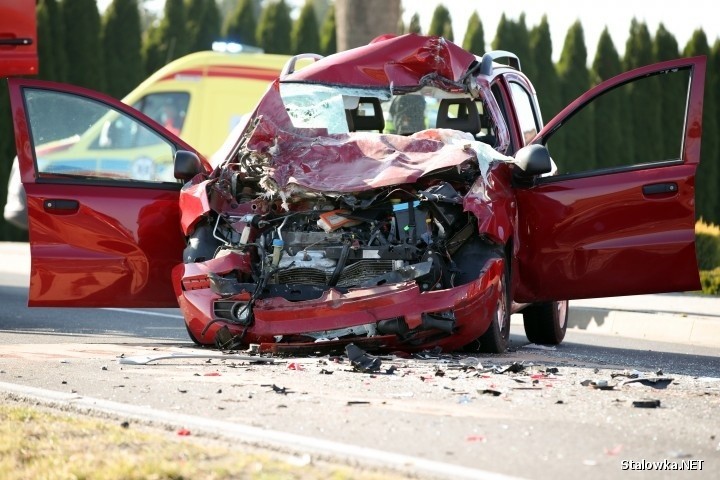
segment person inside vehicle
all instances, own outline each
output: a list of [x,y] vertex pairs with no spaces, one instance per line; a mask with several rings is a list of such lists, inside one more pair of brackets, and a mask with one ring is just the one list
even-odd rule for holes
[[402,135],[408,135],[425,129],[425,108],[426,104],[425,99],[422,95],[406,94],[408,95],[397,96],[392,100],[389,111],[391,117],[393,121],[395,133]]
[[166,101],[163,106],[163,110],[161,116],[161,123],[163,127],[174,134],[179,136],[182,128],[182,119],[175,104],[171,101]]

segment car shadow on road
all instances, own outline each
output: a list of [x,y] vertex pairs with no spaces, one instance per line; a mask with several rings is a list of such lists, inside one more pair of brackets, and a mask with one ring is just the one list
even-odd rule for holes
[[76,335],[99,335],[123,337],[134,337],[153,340],[173,340],[189,342],[183,319],[176,309],[129,310],[119,309],[81,308],[27,307],[27,288],[12,286],[0,286],[0,303],[2,307],[0,314],[0,331],[23,333],[70,336]]

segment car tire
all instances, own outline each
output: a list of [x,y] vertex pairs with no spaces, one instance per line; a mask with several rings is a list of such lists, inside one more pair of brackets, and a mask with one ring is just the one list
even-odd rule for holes
[[566,333],[568,316],[568,300],[560,301],[533,304],[527,307],[522,311],[524,324],[526,335],[529,341],[536,344],[549,344],[556,345],[561,343]]
[[504,264],[503,273],[500,279],[499,293],[495,315],[489,328],[480,338],[479,352],[487,353],[504,353],[509,344],[511,310],[510,293],[510,277],[507,259],[503,259]]

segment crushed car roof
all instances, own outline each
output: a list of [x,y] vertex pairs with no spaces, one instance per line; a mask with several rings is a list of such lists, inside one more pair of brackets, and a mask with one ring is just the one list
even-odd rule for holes
[[396,88],[417,87],[426,84],[424,79],[429,75],[435,74],[453,82],[460,82],[465,74],[476,59],[474,55],[441,37],[407,34],[400,36],[392,36],[388,35],[377,38],[367,45],[333,55],[284,77],[282,81],[303,82],[312,82],[363,87],[386,87],[391,85]]

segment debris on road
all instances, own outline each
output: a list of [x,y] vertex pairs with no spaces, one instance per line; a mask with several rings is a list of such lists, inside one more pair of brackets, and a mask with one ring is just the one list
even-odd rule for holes
[[613,372],[610,374],[611,378],[622,377],[626,377],[631,379],[635,379],[645,374],[637,370],[627,371],[629,370],[625,370],[621,372]]
[[580,382],[581,386],[589,386],[595,389],[602,390],[614,390],[616,386],[615,384],[611,384],[606,380],[600,380],[596,381],[587,379]]
[[674,379],[669,377],[653,377],[649,378],[640,378],[630,379],[622,382],[622,386],[633,383],[637,383],[657,389],[664,389],[673,382]]
[[499,396],[503,393],[502,392],[497,390],[486,388],[488,389],[478,390],[479,393],[484,394],[495,396]]
[[525,369],[525,365],[521,363],[517,362],[513,362],[511,365],[502,367],[495,367],[492,369],[493,373],[501,374],[508,373],[517,373],[521,372]]
[[355,370],[364,373],[376,372],[380,369],[382,362],[380,358],[371,355],[355,345],[351,343],[346,346],[345,350],[351,364]]
[[607,447],[605,450],[605,454],[609,456],[616,456],[621,453],[623,449],[623,445],[622,444],[618,444],[613,447],[608,449]]
[[532,344],[523,345],[521,348],[549,351],[555,351],[558,349],[554,346],[550,346],[531,343]]
[[277,385],[273,384],[264,384],[260,386],[263,387],[270,387],[274,392],[278,394],[286,395],[289,393],[293,393],[286,388],[288,387],[278,387]]
[[136,356],[130,357],[122,356],[118,358],[118,363],[129,365],[146,365],[152,362],[168,359],[185,359],[194,358],[235,360],[253,362],[274,363],[273,359],[265,357],[234,355],[225,355],[197,353],[167,353],[150,356]]
[[632,402],[632,406],[636,408],[659,408],[661,404],[661,401],[656,399],[651,399],[653,400],[642,400],[634,401]]

